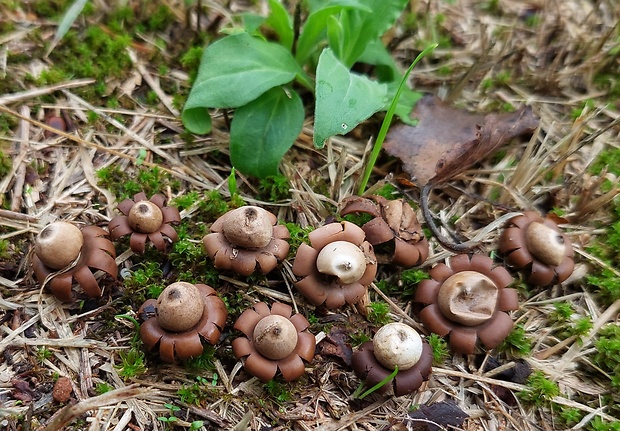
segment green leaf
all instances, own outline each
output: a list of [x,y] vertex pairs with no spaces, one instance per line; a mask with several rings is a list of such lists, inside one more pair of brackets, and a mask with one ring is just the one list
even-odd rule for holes
[[197,77],[183,110],[182,119],[187,129],[195,133],[202,133],[211,128],[207,124],[204,108],[216,108],[239,107],[255,99],[269,89],[292,81],[297,74],[304,75],[289,51],[277,44],[253,37],[246,33],[239,33],[219,40],[205,49]]
[[323,5],[316,5],[316,8],[312,9],[304,24],[297,43],[296,58],[299,64],[304,64],[316,49],[320,47],[320,40],[325,37],[328,19],[332,16],[346,9],[359,9],[370,13],[372,10],[368,7],[361,4],[359,0],[335,0],[330,1]]
[[343,35],[343,39],[329,39],[330,47],[335,51],[337,56],[347,67],[351,67],[360,57],[364,52],[368,44],[382,35],[394,24],[402,12],[409,0],[385,0],[381,1],[371,0],[361,0],[361,3],[371,9],[371,13],[358,9],[349,9],[341,12],[339,20],[344,28]]
[[302,101],[296,92],[286,91],[282,86],[271,89],[252,102],[237,109],[231,123],[230,138],[230,158],[234,167],[245,174],[256,176],[261,178],[278,173],[278,166],[282,157],[293,144],[302,129],[305,114]]
[[294,35],[293,30],[292,21],[287,11],[279,0],[269,0],[271,12],[265,23],[275,31],[279,38],[280,44],[290,51],[292,48]]
[[314,144],[317,148],[323,148],[326,139],[337,134],[345,134],[386,105],[387,86],[373,81],[364,76],[353,74],[341,63],[335,57],[331,49],[326,48],[321,54],[317,68],[316,89]]
[[182,121],[185,127],[191,132],[197,134],[206,134],[211,131],[212,123],[211,118],[207,109],[203,107],[192,108],[188,109],[187,104],[182,113]]

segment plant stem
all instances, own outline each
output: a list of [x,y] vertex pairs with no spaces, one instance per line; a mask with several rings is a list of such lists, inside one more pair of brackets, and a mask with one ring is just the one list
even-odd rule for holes
[[401,81],[384,119],[366,166],[358,191],[358,195],[363,195],[366,190],[366,187],[375,164],[381,150],[397,106],[398,101],[408,78],[415,65],[425,56],[434,50],[439,44],[432,44],[423,50],[413,61],[405,73]]

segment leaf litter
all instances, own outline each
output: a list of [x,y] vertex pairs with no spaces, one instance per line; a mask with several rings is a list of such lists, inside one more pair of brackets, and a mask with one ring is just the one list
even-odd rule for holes
[[[132,98],[151,84],[126,85],[123,108],[108,108],[103,101],[87,101],[72,96],[91,81],[77,80],[46,86],[30,86],[22,78],[0,97],[1,112],[15,120],[0,143],[14,161],[9,175],[0,182],[1,199],[23,195],[23,201],[13,210],[2,209],[0,237],[13,243],[10,260],[18,265],[2,265],[0,308],[0,392],[2,425],[16,430],[22,417],[39,429],[101,429],[164,429],[156,417],[168,414],[167,403],[179,404],[192,419],[203,418],[206,430],[236,424],[236,429],[365,430],[403,429],[413,407],[452,401],[468,416],[460,426],[465,429],[552,429],[565,429],[558,420],[559,408],[575,409],[583,414],[578,426],[588,426],[593,420],[618,420],[602,399],[610,394],[609,380],[589,358],[598,330],[618,319],[618,303],[605,308],[579,279],[550,290],[526,292],[529,298],[515,315],[533,341],[528,364],[570,388],[554,399],[554,407],[509,406],[493,393],[498,387],[514,393],[527,389],[523,384],[489,377],[466,357],[452,357],[435,367],[430,383],[415,395],[397,398],[370,397],[360,405],[348,399],[359,383],[349,369],[332,360],[310,364],[310,378],[293,387],[295,399],[278,405],[255,380],[248,378],[236,364],[224,362],[217,368],[220,377],[210,389],[218,393],[198,408],[181,404],[177,391],[193,383],[186,368],[161,365],[155,358],[148,359],[148,370],[130,385],[118,375],[119,352],[129,349],[133,331],[132,325],[109,332],[97,318],[116,301],[91,304],[92,308],[64,307],[32,283],[23,270],[30,240],[48,221],[59,217],[102,224],[113,215],[114,202],[92,183],[92,171],[111,164],[133,173],[140,150],[148,153],[142,166],[161,168],[185,185],[180,191],[164,191],[171,197],[217,189],[227,194],[226,177],[231,167],[216,154],[226,151],[225,115],[216,116],[213,134],[190,145],[177,135],[162,143],[161,131],[181,130],[179,118],[169,116],[166,106],[146,108]],[[587,172],[588,165],[605,146],[617,146],[617,108],[591,80],[595,69],[613,62],[608,41],[619,15],[605,3],[567,1],[562,8],[546,3],[535,9],[523,2],[500,2],[501,15],[477,9],[474,2],[414,4],[415,13],[427,21],[413,39],[404,36],[394,53],[404,64],[419,37],[431,39],[437,30],[454,42],[414,72],[414,83],[439,93],[446,87],[455,86],[466,73],[470,79],[455,100],[469,111],[490,112],[505,104],[534,106],[542,122],[530,141],[510,146],[500,157],[486,158],[448,181],[429,199],[429,207],[446,226],[448,220],[472,238],[506,208],[553,207],[567,208],[572,237],[587,269],[604,265],[583,248],[603,232],[597,222],[607,221],[606,206],[613,197],[591,188],[600,178]],[[335,212],[335,197],[349,196],[366,152],[367,136],[335,137],[321,153],[312,148],[312,131],[308,122],[281,167],[291,181],[291,197],[277,206],[281,219],[315,227]],[[549,319],[555,303],[569,300],[578,316],[591,316],[596,323],[586,337],[560,340],[558,323]],[[0,52],[9,52],[2,76],[22,77],[39,66],[34,58],[28,69],[12,62],[17,52],[33,53],[28,29],[11,32],[0,41]],[[303,312],[312,310],[272,279],[268,287],[243,285],[243,295],[252,300],[287,299]],[[40,114],[60,110],[75,121],[77,130],[45,141]],[[63,407],[51,401],[53,375],[68,376],[74,383],[74,404]],[[389,294],[390,319],[414,319],[410,303],[396,294]],[[27,174],[21,166],[45,161],[48,169],[37,172],[40,183],[32,189],[13,178]],[[253,181],[241,177],[239,188],[247,200],[269,206],[255,198]],[[15,23],[38,18],[0,6],[4,18]],[[12,397],[12,378],[23,394],[33,392],[33,409]],[[429,265],[448,255],[432,237]],[[393,161],[375,167],[375,177],[387,177],[396,170]],[[484,80],[500,81],[501,73],[512,72],[519,80],[482,86]],[[94,387],[106,383],[113,391],[94,397]],[[483,246],[491,249],[496,233],[485,232]],[[86,120],[85,111],[97,112],[100,120],[90,125]],[[574,196],[590,196],[586,213]],[[132,254],[121,253],[118,263],[131,266]],[[44,347],[53,355],[39,362],[34,359]],[[173,69],[172,78],[185,85],[183,73]],[[223,8],[222,19],[226,23],[229,11],[216,4],[210,14]],[[371,291],[369,301],[385,300],[378,291]],[[156,91],[167,98],[173,94],[167,86]],[[109,82],[109,92],[121,87],[122,81]],[[490,45],[484,33],[494,31],[495,43]],[[150,75],[157,76],[157,67],[146,62]],[[597,108],[581,110],[589,98]],[[84,167],[74,160],[92,158]],[[196,9],[186,10],[196,23]],[[533,29],[524,20],[534,15]],[[192,218],[195,207],[182,214]],[[444,16],[440,25],[431,17]],[[42,36],[51,41],[53,31]],[[42,110],[22,110],[21,105]]]

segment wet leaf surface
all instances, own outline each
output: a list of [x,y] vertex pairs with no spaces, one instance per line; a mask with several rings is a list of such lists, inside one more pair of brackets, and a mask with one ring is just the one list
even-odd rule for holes
[[401,124],[395,125],[388,134],[384,147],[389,154],[399,158],[403,164],[403,168],[420,188],[429,183],[437,184],[449,180],[481,160],[514,138],[531,133],[538,126],[539,120],[532,112],[531,107],[524,107],[512,113],[483,115],[469,112],[446,105],[433,95],[427,95],[419,101],[411,115],[419,121],[417,127]]

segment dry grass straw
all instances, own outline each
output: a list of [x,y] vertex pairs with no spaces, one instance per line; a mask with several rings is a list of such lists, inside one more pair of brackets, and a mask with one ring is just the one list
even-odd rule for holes
[[[576,288],[589,267],[603,264],[583,250],[583,237],[596,238],[595,219],[605,219],[605,208],[620,191],[598,192],[606,173],[598,177],[589,174],[586,169],[604,147],[617,145],[619,112],[606,102],[606,90],[593,84],[595,74],[614,60],[608,56],[620,13],[612,2],[498,2],[503,14],[486,13],[478,2],[410,2],[410,10],[423,20],[415,38],[405,38],[395,53],[406,64],[421,40],[431,41],[442,35],[454,44],[437,50],[433,59],[413,72],[413,85],[433,91],[466,108],[485,112],[511,105],[531,104],[541,118],[541,125],[530,141],[507,149],[503,156],[464,173],[435,198],[432,209],[447,226],[455,219],[454,228],[467,238],[481,239],[488,252],[492,251],[506,214],[536,207],[553,195],[557,206],[567,209],[571,232],[581,262],[571,281],[531,297],[514,316],[536,343],[528,362],[560,385],[561,395],[552,399],[556,404],[578,409],[586,415],[578,426],[584,426],[595,417],[614,420],[604,409],[591,406],[609,388],[589,376],[601,374],[588,358],[599,328],[618,319],[619,302],[601,310],[589,293]],[[132,82],[119,83],[130,97],[139,75],[161,101],[161,111],[141,108],[109,110],[78,97],[72,90],[90,84],[93,80],[78,80],[0,95],[0,111],[18,121],[18,129],[2,139],[2,149],[12,155],[12,172],[0,182],[0,196],[11,195],[10,209],[0,209],[0,239],[31,241],[44,225],[58,218],[94,223],[107,222],[114,214],[115,195],[97,185],[96,170],[113,165],[132,172],[142,149],[148,153],[141,166],[159,168],[182,182],[185,191],[219,190],[228,196],[226,179],[231,169],[209,157],[212,152],[228,152],[224,116],[216,112],[214,132],[189,148],[177,134],[164,145],[157,140],[160,128],[182,132],[177,111],[155,77],[154,71],[132,50]],[[60,429],[78,418],[85,420],[80,429],[115,431],[126,429],[165,429],[158,417],[169,413],[164,403],[182,404],[176,391],[192,382],[183,368],[148,361],[149,372],[127,383],[118,374],[119,352],[129,349],[132,332],[105,334],[105,341],[93,339],[89,328],[102,329],[96,318],[109,304],[77,316],[33,283],[22,262],[21,278],[13,280],[0,276],[4,298],[0,298],[0,312],[16,316],[0,327],[0,350],[6,357],[0,364],[0,414],[10,418],[25,414],[44,431]],[[184,405],[186,414],[204,420],[206,429],[256,430],[269,428],[325,431],[403,429],[407,413],[414,405],[453,399],[469,416],[465,429],[556,429],[553,410],[506,404],[495,392],[497,387],[516,392],[526,389],[523,385],[499,380],[477,367],[472,358],[454,356],[435,369],[432,378],[418,393],[396,399],[373,396],[362,405],[348,398],[360,382],[351,371],[335,360],[309,366],[310,377],[291,387],[295,398],[281,404],[268,397],[258,380],[242,378],[242,366],[215,362],[219,379],[211,389],[219,394],[218,399],[201,406]],[[335,212],[339,201],[354,192],[373,138],[335,137],[323,152],[312,148],[312,122],[309,118],[293,149],[287,155],[281,168],[291,181],[291,200],[274,205],[280,219],[316,227]],[[35,363],[41,375],[71,377],[76,403],[61,408],[47,395],[28,406],[11,399],[12,379],[21,377],[14,364]],[[251,301],[265,298],[289,303],[302,313],[309,309],[292,288],[293,279],[288,262],[281,271],[285,286],[254,286],[223,276],[220,282],[233,284]],[[580,315],[592,317],[594,325],[586,337],[558,339],[548,318],[554,302],[571,301]],[[84,124],[72,132],[55,131],[58,137],[44,140],[43,131],[51,128],[32,112],[39,96],[56,94],[57,105],[42,105],[43,111],[63,110]],[[388,302],[393,320],[402,320],[420,328],[407,300],[387,296],[374,285],[368,299]],[[26,166],[45,159],[53,173],[48,182],[25,186]],[[432,253],[425,268],[451,255],[431,240]],[[25,40],[28,32],[17,32],[0,41],[0,47]],[[94,397],[93,388],[105,381],[114,390]],[[87,110],[98,114],[99,127],[87,127]],[[571,114],[588,100],[593,104],[574,120]],[[393,162],[376,168],[378,176],[394,171]],[[240,175],[241,189],[254,191],[254,184]],[[37,363],[37,353],[43,347],[54,354]],[[230,19],[228,10],[215,2],[210,5]],[[132,257],[129,251],[116,258],[119,266]],[[500,81],[507,73],[511,79],[490,88],[485,83]],[[248,202],[262,204],[251,192],[243,196]],[[527,20],[535,9],[538,22],[530,26]],[[190,220],[196,208],[189,208],[182,215]],[[188,428],[187,416],[178,423]],[[342,310],[347,317],[356,310]]]

